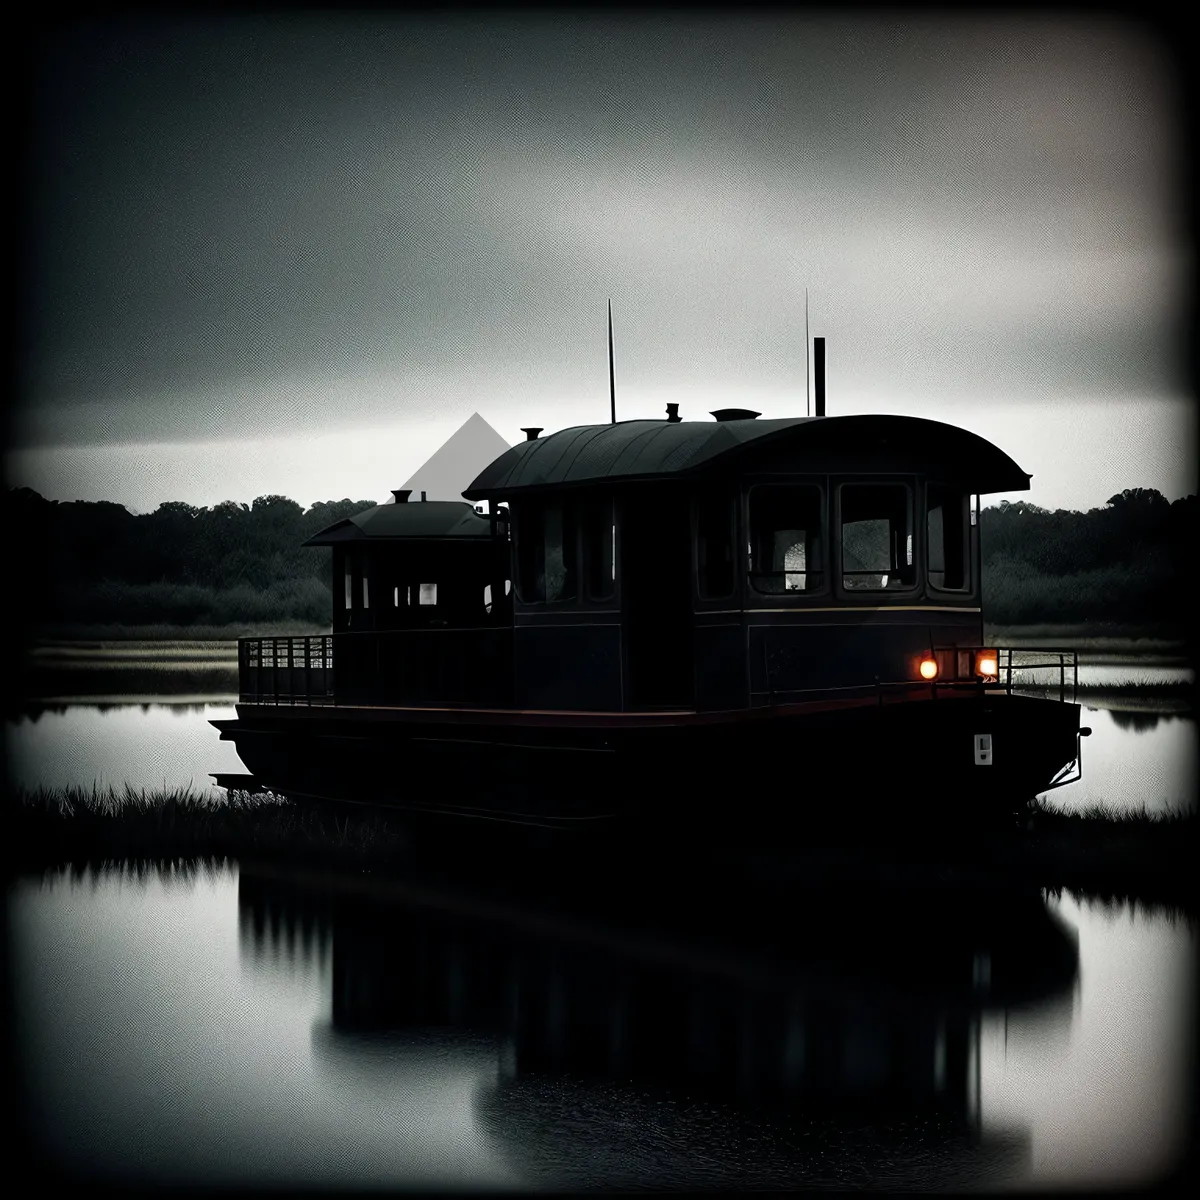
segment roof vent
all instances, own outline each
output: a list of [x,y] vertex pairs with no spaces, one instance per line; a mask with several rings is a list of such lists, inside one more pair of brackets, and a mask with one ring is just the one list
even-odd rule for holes
[[711,415],[719,422],[723,422],[757,418],[762,414],[752,410],[733,408],[712,411]]
[[422,502],[426,502],[426,491],[422,489],[420,498]]
[[411,489],[393,489],[392,494],[397,504],[406,503],[408,498],[411,494]]
[[679,405],[676,403],[670,403],[666,405],[667,421],[671,423],[678,423],[682,420],[679,415]]
[[522,427],[522,432],[526,433],[526,440],[529,441],[536,440],[538,436],[542,431],[544,427]]

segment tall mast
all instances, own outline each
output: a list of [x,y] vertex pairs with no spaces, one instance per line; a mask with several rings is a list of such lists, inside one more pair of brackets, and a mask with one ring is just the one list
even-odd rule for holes
[[610,381],[610,399],[611,423],[616,424],[615,395],[615,379],[613,349],[613,333],[611,303],[611,298],[608,302],[608,334]]
[[806,416],[810,414],[810,398],[811,392],[809,358],[809,348],[810,344],[809,331],[809,309],[808,290],[806,287],[805,300],[805,311],[806,323],[805,327],[806,335]]

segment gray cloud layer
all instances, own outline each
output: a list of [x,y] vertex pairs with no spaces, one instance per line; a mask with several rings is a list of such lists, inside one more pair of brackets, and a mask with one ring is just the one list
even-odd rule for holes
[[803,389],[803,290],[809,286],[841,387],[985,401],[1178,392],[1181,295],[1190,254],[1178,208],[1176,97],[1155,47],[1130,27],[1089,20],[597,20],[445,21],[309,17],[99,25],[62,36],[39,74],[24,366],[27,403],[18,432],[25,443],[165,441],[316,426],[330,417],[365,421],[393,402],[425,415],[454,395],[475,408],[495,382],[583,394],[603,371],[603,301],[615,298],[625,383]]

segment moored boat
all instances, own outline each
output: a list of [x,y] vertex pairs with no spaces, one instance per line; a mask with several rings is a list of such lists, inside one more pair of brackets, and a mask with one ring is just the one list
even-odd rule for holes
[[[259,786],[294,797],[393,805],[412,811],[590,830],[610,826],[772,837],[840,810],[874,823],[920,813],[1007,820],[1033,797],[1078,777],[1080,734],[1073,651],[1025,652],[984,644],[978,517],[980,495],[1028,489],[1030,477],[998,447],[965,429],[926,419],[888,414],[763,419],[750,410],[719,409],[710,421],[684,421],[670,404],[666,418],[574,427],[544,437],[537,428],[489,465],[456,502],[413,501],[408,492],[324,530],[307,543],[333,552],[333,632],[310,637],[240,639],[237,719],[216,722]],[[1054,694],[1019,694],[1036,670],[1049,671]]]

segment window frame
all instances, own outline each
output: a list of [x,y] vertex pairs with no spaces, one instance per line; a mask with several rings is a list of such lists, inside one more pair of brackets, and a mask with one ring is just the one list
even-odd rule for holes
[[695,601],[705,605],[727,603],[741,599],[740,561],[738,552],[740,499],[739,491],[731,486],[724,497],[727,504],[731,557],[731,584],[729,592],[719,595],[706,595],[701,586],[700,543],[700,529],[701,507],[706,501],[712,499],[711,493],[693,495],[691,521],[693,593]]
[[[511,509],[514,559],[513,586],[516,600],[523,606],[546,606],[544,583],[545,577],[545,531],[544,508],[540,497],[531,496],[524,503],[518,502]],[[534,555],[532,568],[535,580],[540,573],[542,584],[541,596],[528,596],[527,555]],[[536,547],[528,542],[535,512],[538,532]],[[539,556],[542,570],[537,569]]]
[[[511,535],[513,540],[513,592],[520,607],[554,611],[559,610],[580,609],[602,605],[611,607],[615,602],[615,580],[612,594],[602,601],[588,598],[588,583],[584,571],[583,514],[589,502],[586,493],[550,492],[517,500],[512,509]],[[571,545],[573,553],[572,572],[574,579],[573,595],[549,600],[544,595],[545,573],[545,546],[546,512],[553,507],[558,508],[565,522],[569,519],[573,528],[573,537],[563,540],[563,546]],[[525,595],[525,530],[529,524],[531,511],[537,511],[540,531],[540,553],[543,594],[535,599]],[[609,493],[610,509],[613,503]]]
[[[577,577],[579,582],[578,595],[574,602],[584,607],[610,609],[616,606],[617,600],[615,528],[616,522],[615,496],[610,489],[595,492],[581,492],[578,500],[572,500],[576,508],[577,547],[576,551]],[[607,573],[600,571],[605,580],[607,591],[601,595],[593,594],[591,587],[593,572],[592,558],[585,533],[588,516],[596,514],[600,515],[602,528],[601,541],[606,546],[609,557]],[[604,564],[604,550],[601,551],[601,564]]]
[[[804,603],[813,599],[828,598],[831,593],[832,556],[830,542],[831,487],[829,477],[822,475],[780,475],[759,477],[746,481],[743,487],[741,508],[742,518],[741,544],[747,548],[736,557],[740,563],[744,586],[743,593],[747,607],[761,607],[765,601],[786,604]],[[791,591],[763,592],[753,583],[752,561],[753,527],[752,508],[754,491],[759,488],[776,488],[780,487],[802,487],[815,488],[818,493],[820,517],[817,527],[826,547],[820,583],[815,587]]]
[[[973,595],[975,590],[975,573],[974,568],[972,508],[975,494],[970,486],[963,484],[955,484],[932,478],[923,481],[923,532],[925,545],[923,577],[929,592],[962,598]],[[952,588],[936,584],[932,578],[932,549],[929,542],[930,489],[939,488],[960,494],[962,501],[962,557],[963,583],[962,587]]]
[[[893,474],[880,473],[867,476],[842,476],[831,480],[831,491],[836,492],[833,527],[836,531],[836,559],[833,570],[834,593],[839,600],[862,601],[869,596],[873,601],[886,600],[909,600],[924,593],[924,534],[918,527],[919,501],[923,496],[917,476],[909,472],[898,472]],[[848,487],[879,487],[902,486],[906,489],[912,541],[912,561],[913,583],[899,587],[851,589],[845,587],[844,549],[843,532],[844,489]]]

